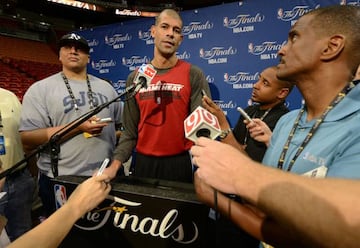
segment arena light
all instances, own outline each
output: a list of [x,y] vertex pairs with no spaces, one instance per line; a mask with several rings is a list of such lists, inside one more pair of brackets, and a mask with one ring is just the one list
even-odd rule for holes
[[[149,7],[139,6],[132,8],[128,6],[126,0],[121,3],[109,2],[93,0],[85,0],[81,1],[69,0],[46,0],[49,2],[55,3],[88,10],[102,12],[110,12],[116,15],[124,16],[141,17],[154,17],[158,15],[161,10],[160,8]],[[154,9],[156,11],[150,11]]]
[[160,13],[158,12],[151,12],[138,10],[120,9],[115,9],[115,14],[118,15],[126,16],[143,17],[154,17],[158,15]]
[[58,3],[56,4],[61,4],[78,8],[94,11],[102,12],[106,12],[106,10],[104,7],[94,4],[80,1],[68,0],[46,0],[49,2]]

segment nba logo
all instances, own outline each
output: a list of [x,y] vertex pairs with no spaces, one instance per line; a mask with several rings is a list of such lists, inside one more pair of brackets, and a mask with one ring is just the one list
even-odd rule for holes
[[56,184],[54,185],[55,201],[56,209],[58,209],[63,205],[64,205],[67,200],[66,192],[66,188],[62,185]]

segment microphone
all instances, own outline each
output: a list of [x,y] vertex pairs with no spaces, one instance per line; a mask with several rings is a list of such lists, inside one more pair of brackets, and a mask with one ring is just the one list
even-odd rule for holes
[[190,140],[194,142],[196,141],[198,137],[207,137],[212,139],[216,139],[221,133],[220,125],[216,116],[212,114],[201,106],[198,106],[184,121],[185,137]]
[[148,85],[149,85],[156,74],[157,72],[151,64],[142,64],[138,69],[133,81],[133,82],[135,85],[139,85],[141,87],[136,87],[137,91],[141,88],[145,88],[146,89]]

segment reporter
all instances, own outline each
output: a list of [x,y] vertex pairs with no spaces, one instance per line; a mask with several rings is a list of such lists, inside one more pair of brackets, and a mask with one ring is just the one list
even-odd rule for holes
[[[262,165],[252,160],[232,146],[205,138],[201,137],[192,148],[193,160],[198,166],[195,176],[195,188],[200,199],[209,205],[214,206],[214,188],[220,191],[217,195],[217,208],[223,215],[227,216],[240,227],[259,239],[278,247],[358,247],[360,240],[359,232],[360,222],[360,210],[356,207],[360,202],[360,181],[352,179],[341,179],[329,178],[319,179],[305,177]],[[233,201],[226,197],[221,192],[240,195],[247,203],[243,204]],[[233,161],[237,161],[236,166]]]
[[[289,112],[285,102],[293,88],[293,84],[291,82],[278,79],[276,75],[277,70],[277,66],[271,66],[264,69],[260,74],[258,80],[254,83],[251,96],[251,100],[254,104],[245,108],[244,111],[253,119],[263,120],[269,128],[271,133],[280,117]],[[252,122],[250,126],[247,121],[241,114],[233,130],[231,131],[227,118],[222,109],[209,98],[205,96],[202,99],[202,103],[203,107],[216,116],[218,120],[223,133],[220,137],[221,141],[232,145],[236,147],[241,151],[245,151],[251,158],[257,161],[261,161],[265,153],[269,141],[264,139],[269,137],[262,136],[260,140],[255,139],[255,137],[251,135],[249,127],[256,127],[255,122]]]
[[[358,208],[350,208],[358,201],[358,180],[360,176],[359,163],[360,155],[358,151],[360,134],[357,130],[360,116],[359,100],[360,88],[359,81],[352,81],[360,62],[360,50],[356,48],[360,41],[359,28],[360,22],[353,22],[360,18],[360,7],[346,5],[336,5],[315,9],[300,17],[290,30],[287,43],[277,52],[281,58],[276,74],[278,78],[294,82],[304,98],[304,106],[299,110],[294,110],[280,118],[276,125],[262,163],[272,168],[266,168],[245,156],[236,149],[217,142],[201,138],[191,150],[194,162],[198,167],[196,174],[204,183],[222,192],[238,195],[246,200],[246,205],[229,204],[231,210],[229,216],[240,227],[257,238],[277,247],[358,247],[360,216]],[[218,209],[222,210],[229,201],[224,202],[222,197],[212,199],[197,186],[197,193],[211,205],[219,205]],[[314,177],[318,179],[302,179],[300,175]],[[258,209],[249,213],[247,203],[252,205],[250,209]],[[324,177],[345,179],[319,179]],[[351,190],[357,193],[348,195]]]
[[43,222],[18,238],[7,247],[10,248],[28,248],[39,247],[43,248],[58,247],[58,246],[66,236],[76,221],[84,214],[94,208],[103,201],[110,191],[112,187],[107,182],[110,178],[104,174],[99,176],[94,176],[89,178],[83,182],[73,191],[65,204],[51,215]]

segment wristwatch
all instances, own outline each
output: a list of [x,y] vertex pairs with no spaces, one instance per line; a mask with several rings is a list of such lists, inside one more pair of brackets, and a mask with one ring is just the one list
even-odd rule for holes
[[220,139],[225,139],[232,130],[230,127],[229,129],[223,130],[221,132],[219,136]]

